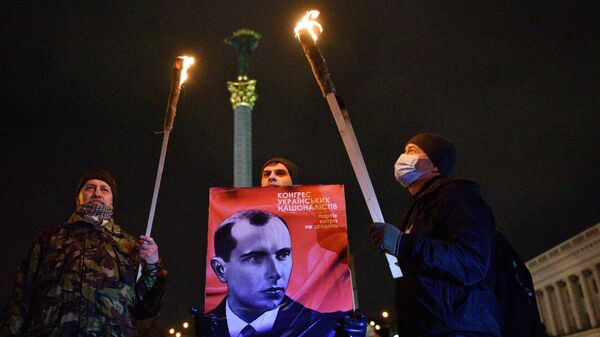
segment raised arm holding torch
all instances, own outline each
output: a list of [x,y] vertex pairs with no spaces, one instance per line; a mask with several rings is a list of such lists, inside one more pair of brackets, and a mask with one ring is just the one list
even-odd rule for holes
[[[295,29],[296,36],[302,45],[306,56],[311,66],[313,74],[321,89],[323,95],[327,101],[332,113],[341,136],[365,200],[373,222],[384,222],[383,216],[378,202],[358,143],[348,114],[340,97],[336,95],[335,89],[324,59],[316,43],[319,34],[323,30],[321,25],[315,20],[318,16],[319,12],[315,10],[310,10],[298,24]],[[397,263],[396,257],[386,253],[386,256],[392,276],[395,278],[401,277],[402,273]]]

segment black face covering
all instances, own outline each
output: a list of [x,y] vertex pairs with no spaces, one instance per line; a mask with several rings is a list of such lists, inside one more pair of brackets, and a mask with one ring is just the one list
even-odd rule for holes
[[102,224],[106,220],[110,220],[113,214],[113,210],[111,207],[103,205],[93,205],[87,204],[77,206],[75,213],[76,214],[82,217],[84,221],[92,224],[98,226]]

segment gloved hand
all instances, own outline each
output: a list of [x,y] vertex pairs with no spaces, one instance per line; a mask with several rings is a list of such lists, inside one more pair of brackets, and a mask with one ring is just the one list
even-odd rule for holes
[[334,327],[335,333],[335,337],[365,337],[367,332],[367,323],[366,318],[363,313],[359,310],[354,310],[348,315],[342,318],[340,318]]
[[218,323],[217,316],[213,314],[209,315],[204,315],[201,309],[192,306],[190,309],[190,313],[194,316],[195,322],[194,321],[196,336],[199,337],[208,337],[213,336],[216,327]]
[[395,225],[387,223],[380,223],[376,222],[371,225],[369,229],[369,234],[372,238],[373,242],[382,252],[384,251],[397,256],[399,252],[399,246],[401,238],[403,234]]

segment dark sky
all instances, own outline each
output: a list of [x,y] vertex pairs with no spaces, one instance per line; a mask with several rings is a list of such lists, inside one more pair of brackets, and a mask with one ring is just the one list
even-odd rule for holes
[[315,82],[292,28],[307,9],[316,8],[325,30],[319,42],[339,93],[343,96],[386,220],[397,223],[410,203],[408,193],[394,180],[392,167],[409,137],[421,131],[435,131],[456,142],[460,159],[453,176],[477,181],[495,213],[498,226],[527,260],[600,221],[600,97],[600,32],[594,3],[557,2],[513,3],[480,2],[330,1],[231,1],[83,3],[63,5],[34,5],[29,2],[5,2],[1,5],[2,47],[2,150],[0,251],[0,295],[3,299],[11,288],[13,271],[39,231],[65,221],[74,208],[74,189],[82,172],[101,167],[113,172],[119,183],[115,219],[133,235],[145,232],[162,138],[160,132],[169,90],[172,62],[177,55],[190,54],[198,58],[182,95],[169,146],[153,231],[171,278],[163,318],[169,324],[187,319],[187,307],[202,303],[209,186],[232,186],[233,158],[233,118],[226,82],[237,78],[237,54],[222,41],[241,27],[259,31],[264,36],[252,57],[250,76],[257,80],[259,97],[253,113],[253,158],[255,181],[262,163],[275,155],[285,156],[303,167],[305,184],[345,184],[351,253],[355,258],[360,307],[371,315],[392,305],[393,284],[383,257],[377,254],[366,234],[370,217],[328,107]]

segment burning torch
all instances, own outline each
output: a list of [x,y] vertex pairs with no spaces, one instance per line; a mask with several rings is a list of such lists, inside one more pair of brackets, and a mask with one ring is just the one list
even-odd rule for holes
[[[335,89],[324,59],[316,43],[318,36],[323,30],[322,26],[315,20],[319,14],[317,10],[312,10],[307,12],[303,19],[299,22],[295,28],[295,33],[301,44],[312,69],[313,74],[323,94],[327,101],[334,118],[365,200],[373,222],[385,222],[378,202],[357,140],[347,111],[340,97],[336,95]],[[386,253],[386,256],[392,276],[395,278],[401,277],[402,273],[397,263],[397,257]]]
[[161,182],[164,165],[170,132],[173,128],[178,102],[182,86],[187,78],[187,69],[196,62],[193,57],[185,56],[178,56],[175,61],[172,72],[172,79],[170,92],[163,125],[163,139],[156,179],[155,182],[153,196],[145,235],[150,236],[151,234],[158,195]]

